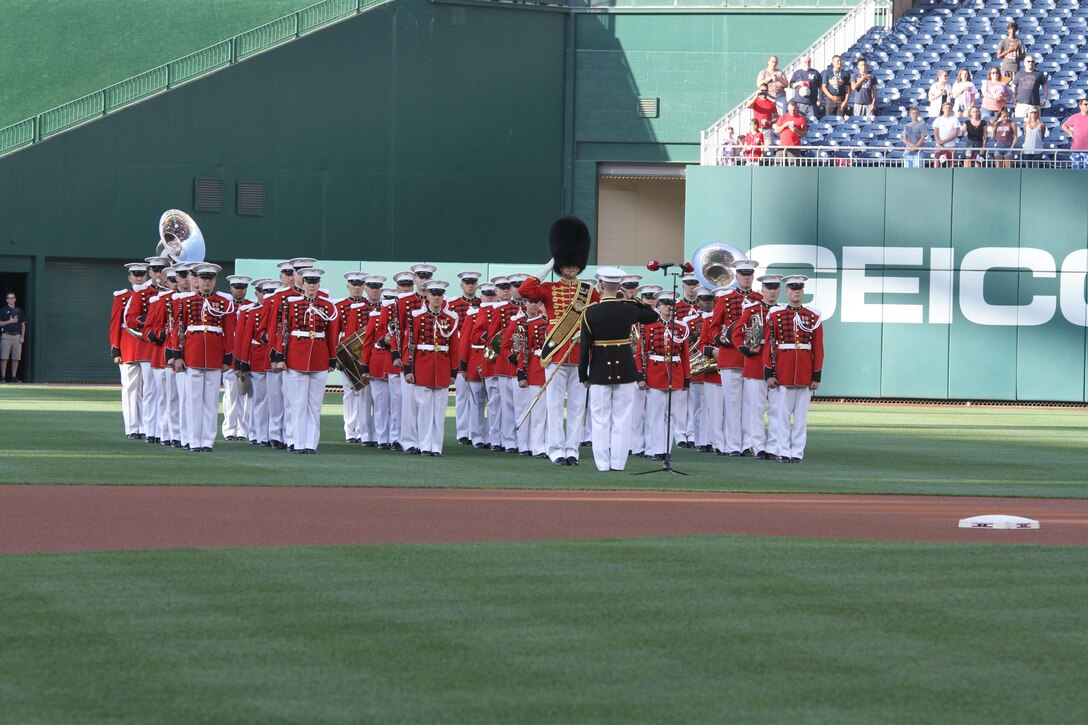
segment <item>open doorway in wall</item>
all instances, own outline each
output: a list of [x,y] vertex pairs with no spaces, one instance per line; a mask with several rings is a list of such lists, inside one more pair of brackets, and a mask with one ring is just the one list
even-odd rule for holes
[[681,261],[683,257],[684,238],[685,165],[667,164],[600,163],[598,172],[597,263],[601,265],[641,265],[651,260]]
[[[7,300],[8,294],[14,294],[16,298],[14,306],[22,309],[29,316],[33,313],[28,308],[27,285],[28,274],[19,272],[0,272],[0,307],[12,304]],[[21,359],[17,366],[17,378],[24,383],[29,380],[30,367],[29,352],[30,345],[25,343],[21,347]],[[4,369],[5,381],[13,379],[12,371],[14,364],[12,360]],[[31,332],[28,328],[28,337]]]

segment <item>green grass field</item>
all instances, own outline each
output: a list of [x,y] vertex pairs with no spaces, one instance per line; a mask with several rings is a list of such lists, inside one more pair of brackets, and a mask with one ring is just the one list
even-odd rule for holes
[[4,556],[0,558],[0,698],[6,722],[595,722],[907,723],[1082,722],[1088,703],[1083,681],[1088,643],[1083,614],[1088,592],[1088,548],[840,542],[722,537],[690,539]]
[[188,0],[181,2],[170,0],[0,0],[0,124],[1,128],[186,55],[313,4],[317,0]]
[[[682,478],[599,474],[592,465],[590,449],[583,449],[583,466],[559,470],[546,462],[470,449],[454,444],[452,410],[447,420],[446,453],[439,461],[344,444],[338,394],[328,394],[323,417],[323,436],[317,457],[303,457],[218,440],[214,454],[198,455],[127,440],[122,434],[119,390],[63,387],[7,386],[0,388],[0,435],[7,445],[0,455],[3,482],[13,483],[275,485],[395,486],[464,486],[546,488],[657,488],[765,492],[820,492],[1065,497],[1085,498],[1084,450],[1088,449],[1088,411],[1072,409],[1050,409],[816,404],[812,409],[806,461],[798,466],[744,459],[730,459],[684,450],[675,451],[675,467],[691,474]],[[629,458],[628,471],[653,469],[661,464]]]

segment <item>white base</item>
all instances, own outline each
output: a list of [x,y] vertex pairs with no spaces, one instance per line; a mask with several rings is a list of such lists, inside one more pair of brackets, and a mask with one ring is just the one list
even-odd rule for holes
[[1040,525],[1038,521],[1022,517],[1006,515],[983,515],[959,520],[959,528],[1007,529],[1039,529]]

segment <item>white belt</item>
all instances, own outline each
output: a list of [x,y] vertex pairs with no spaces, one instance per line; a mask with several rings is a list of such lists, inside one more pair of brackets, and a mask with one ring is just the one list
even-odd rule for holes
[[801,344],[779,343],[777,348],[780,350],[811,350],[811,344]]
[[680,358],[679,354],[671,356],[667,356],[655,355],[652,354],[647,356],[650,361],[663,363],[668,362],[680,362]]
[[300,338],[319,339],[325,338],[325,332],[314,332],[308,331],[294,330],[290,333],[292,337]]
[[477,350],[481,350],[485,348],[485,346],[483,345],[471,345],[471,349]]
[[259,347],[263,345],[264,343],[256,339],[252,339],[251,341],[251,345],[254,346]]
[[542,351],[539,349],[535,349],[537,350],[533,350],[533,355],[537,357],[540,357]]
[[218,326],[204,325],[197,325],[193,326],[186,327],[186,334],[193,332],[201,332],[222,333],[222,328]]
[[438,346],[425,344],[421,344],[416,346],[416,350],[428,351],[447,352],[449,349],[448,345],[440,345]]

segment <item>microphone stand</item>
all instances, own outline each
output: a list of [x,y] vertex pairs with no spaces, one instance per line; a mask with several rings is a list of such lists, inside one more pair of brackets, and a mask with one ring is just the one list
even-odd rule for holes
[[[671,431],[672,416],[673,374],[671,359],[667,364],[668,385],[666,411],[666,448],[661,469],[636,472],[631,475],[643,475],[664,472],[674,476],[678,475],[687,476],[688,474],[673,468],[671,452],[672,448]],[[674,302],[673,320],[665,326],[668,333],[668,326],[676,321],[675,303],[677,302],[678,282],[679,276],[685,271],[682,265],[677,272],[669,272],[667,266],[661,270],[667,276],[672,276],[672,290]],[[664,339],[669,340],[669,336]]]

